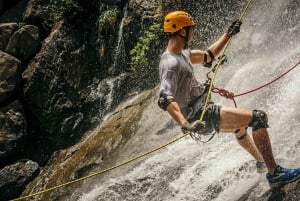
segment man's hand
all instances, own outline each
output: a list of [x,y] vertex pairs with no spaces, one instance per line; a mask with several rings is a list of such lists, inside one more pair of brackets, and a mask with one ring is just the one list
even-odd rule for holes
[[229,27],[226,32],[229,36],[232,36],[240,32],[240,27],[242,23],[240,20],[235,20]]
[[190,123],[186,121],[181,127],[182,132],[184,133],[191,132],[195,132],[193,133],[200,131],[204,128],[205,128],[205,122],[203,121],[197,120],[195,121],[191,123]]

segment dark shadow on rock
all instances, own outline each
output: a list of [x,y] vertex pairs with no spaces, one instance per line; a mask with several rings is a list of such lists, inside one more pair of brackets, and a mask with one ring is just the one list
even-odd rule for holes
[[286,193],[284,189],[284,187],[275,187],[277,188],[272,188],[271,191],[271,193],[268,199],[268,201],[283,201],[284,197],[285,199]]

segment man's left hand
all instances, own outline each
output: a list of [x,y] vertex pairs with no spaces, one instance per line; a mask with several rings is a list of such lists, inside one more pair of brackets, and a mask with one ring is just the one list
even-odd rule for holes
[[240,32],[240,27],[242,23],[240,20],[235,20],[229,27],[226,32],[229,36],[232,36]]

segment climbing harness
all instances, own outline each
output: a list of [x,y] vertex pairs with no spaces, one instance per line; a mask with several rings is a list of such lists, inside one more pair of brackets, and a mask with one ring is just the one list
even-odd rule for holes
[[[161,146],[156,148],[137,156],[117,165],[111,167],[98,172],[93,173],[89,175],[64,183],[61,184],[29,195],[21,197],[11,200],[12,201],[17,201],[22,200],[46,193],[65,186],[82,181],[87,179],[104,173],[120,167],[146,156],[168,146],[168,145],[172,144],[189,135],[190,135],[190,132],[186,132],[186,133]],[[201,115],[199,120],[202,121],[208,105],[210,96],[213,88],[213,84],[216,77],[216,75],[221,64],[221,62],[216,62],[216,65],[214,69],[213,75],[210,82],[208,89],[208,94],[205,101]],[[239,19],[241,22],[252,1],[253,0],[248,0],[247,4],[244,9]],[[220,57],[225,57],[223,56],[230,43],[232,37],[230,36],[229,40],[227,42],[224,47]]]
[[[204,84],[205,88],[204,92],[202,96],[205,96],[206,98],[206,99],[210,100],[210,98],[209,89],[211,85],[213,86],[211,74],[214,74],[216,70],[217,67],[223,64],[227,61],[227,57],[223,54],[224,55],[219,56],[214,66],[206,75],[207,79],[205,83]],[[208,132],[191,132],[190,135],[196,142],[206,143],[212,140],[214,137],[218,132],[216,129],[213,129]],[[208,104],[206,108],[202,109],[202,114],[203,112],[203,111],[207,112],[208,108],[208,106],[210,102],[208,100]],[[211,124],[211,121],[207,121],[204,123],[209,123]],[[209,139],[203,140],[204,136],[206,139],[208,135],[209,137],[207,138]],[[213,125],[210,125],[210,127],[215,128],[215,126]],[[201,121],[203,120],[202,118]],[[203,117],[204,119],[204,116]]]

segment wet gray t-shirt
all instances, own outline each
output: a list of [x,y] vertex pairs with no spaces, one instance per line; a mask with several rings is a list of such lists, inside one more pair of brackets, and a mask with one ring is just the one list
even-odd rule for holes
[[167,95],[173,96],[175,100],[178,104],[185,118],[189,112],[188,108],[190,103],[196,99],[197,97],[201,96],[204,91],[204,86],[196,80],[194,74],[193,67],[190,60],[190,54],[191,54],[190,50],[183,50],[181,54],[175,55],[177,54],[172,54],[165,52],[162,54],[159,66],[160,81],[161,81],[160,89],[160,93],[163,93]]

